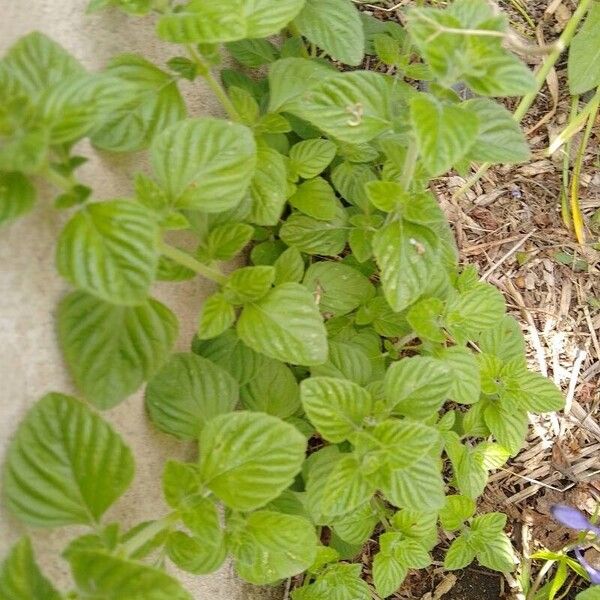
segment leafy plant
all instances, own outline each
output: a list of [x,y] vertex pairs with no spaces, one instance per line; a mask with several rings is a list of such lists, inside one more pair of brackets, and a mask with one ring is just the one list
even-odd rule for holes
[[[44,178],[59,190],[55,205],[72,213],[57,243],[57,270],[75,289],[59,303],[58,332],[67,365],[84,401],[53,392],[38,401],[18,429],[7,455],[3,488],[8,507],[27,525],[45,528],[77,523],[91,527],[64,550],[77,589],[68,598],[190,598],[184,587],[159,567],[143,561],[160,548],[180,569],[199,574],[215,571],[229,555],[239,575],[254,584],[273,583],[305,571],[304,584],[292,593],[295,600],[369,598],[374,592],[353,559],[368,538],[379,543],[372,567],[374,588],[380,597],[394,593],[410,569],[425,568],[438,541],[438,522],[453,540],[444,559],[447,569],[460,569],[473,561],[503,572],[516,564],[502,513],[474,514],[489,473],[522,448],[527,428],[527,413],[560,410],[563,397],[550,381],[526,368],[522,335],[497,289],[479,280],[475,268],[459,266],[452,231],[428,186],[430,179],[472,161],[518,162],[528,159],[527,143],[511,115],[490,97],[525,94],[535,87],[530,71],[502,46],[507,22],[482,0],[458,0],[446,9],[414,8],[406,11],[407,29],[361,14],[349,0],[274,0],[172,3],[164,0],[95,0],[89,9],[115,6],[135,14],[158,13],[157,36],[182,47],[163,69],[136,55],[118,56],[102,73],[88,74],[71,55],[39,32],[16,43],[0,63],[1,218],[6,222],[31,209],[35,202],[34,176]],[[198,439],[198,461],[166,463],[161,482],[170,513],[125,531],[101,518],[131,482],[134,466],[130,450],[97,411],[114,406],[146,381],[147,414],[157,428],[183,440]],[[153,175],[136,174],[134,198],[98,201],[77,179],[77,169],[86,159],[73,154],[74,143],[84,137],[112,153],[148,148]],[[178,322],[169,309],[148,295],[153,280],[178,281],[199,275],[216,283],[219,289],[204,302],[191,352],[171,355]],[[0,598],[37,600],[63,597],[36,568],[30,542],[26,537],[13,548],[0,571]],[[187,118],[177,82],[203,78],[220,99],[229,119]],[[325,57],[358,67],[367,51],[390,73],[337,70]],[[196,248],[186,251],[165,241],[165,232],[182,228],[196,235]],[[250,245],[250,264],[225,275],[218,262],[236,257]],[[223,45],[242,66],[237,70],[219,67]],[[462,102],[452,86],[464,84],[477,96]],[[267,38],[282,32],[280,46]],[[266,66],[264,76],[246,70]]]

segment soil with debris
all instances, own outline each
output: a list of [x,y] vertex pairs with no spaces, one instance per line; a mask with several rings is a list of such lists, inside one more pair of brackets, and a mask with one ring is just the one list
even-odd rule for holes
[[[463,262],[477,264],[483,277],[505,293],[509,309],[521,323],[528,343],[528,356],[531,367],[553,379],[564,391],[568,400],[564,412],[533,418],[528,442],[523,451],[493,476],[480,504],[480,511],[502,511],[508,514],[511,538],[522,558],[542,548],[559,549],[572,540],[569,532],[550,518],[550,506],[558,502],[573,505],[591,515],[600,501],[600,126],[597,122],[585,152],[581,177],[580,202],[586,225],[586,244],[580,244],[562,221],[560,205],[564,148],[549,157],[546,150],[554,137],[566,125],[571,103],[566,82],[566,56],[562,57],[549,75],[546,84],[522,123],[534,154],[529,164],[493,168],[466,193],[456,196],[467,180],[455,174],[437,180],[432,187],[454,227]],[[430,600],[493,600],[501,598],[521,598],[514,579],[473,566],[459,573],[444,573],[440,561],[427,571],[411,573],[395,598]],[[546,45],[557,38],[577,3],[571,0],[532,1],[506,0],[498,3],[506,12],[521,47]],[[403,20],[400,11],[410,0],[400,3],[390,0],[360,7],[378,18]],[[541,61],[542,53],[517,51],[532,68]],[[575,580],[567,598],[575,598],[580,582]],[[514,110],[518,100],[507,99],[506,108]],[[534,577],[541,564],[534,561],[530,566]],[[577,150],[581,133],[574,137],[571,147]],[[366,68],[379,68],[373,61]],[[572,169],[575,151],[569,159]],[[600,558],[589,554],[592,561]]]

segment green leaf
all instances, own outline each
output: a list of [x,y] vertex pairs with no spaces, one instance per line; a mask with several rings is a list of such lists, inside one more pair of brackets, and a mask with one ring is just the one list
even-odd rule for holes
[[106,409],[114,406],[135,390],[162,365],[169,353],[177,336],[178,327],[176,318],[168,308],[152,298],[137,306],[127,307],[107,303],[83,292],[76,291],[65,297],[58,306],[58,331],[60,346],[74,381],[85,397],[99,408]]
[[308,417],[325,439],[335,443],[342,442],[364,426],[364,421],[372,411],[372,402],[370,394],[365,390],[353,382],[329,377],[312,377],[303,381],[300,387],[302,405]]
[[473,145],[469,150],[466,158],[471,161],[498,163],[516,163],[528,161],[531,153],[525,137],[513,115],[501,104],[485,98],[476,98],[462,104],[463,108],[472,112],[477,115],[479,122],[479,131]]
[[223,294],[228,301],[234,304],[245,304],[257,301],[264,297],[269,291],[274,281],[275,275],[275,270],[273,266],[260,266],[242,267],[231,274],[223,287]]
[[394,506],[407,508],[415,510],[438,510],[444,503],[444,483],[441,477],[439,462],[427,457],[406,468],[397,470],[386,469],[381,482],[381,491]]
[[158,36],[167,41],[178,43],[214,43],[240,40],[248,38],[262,38],[277,34],[299,13],[304,4],[304,0],[279,0],[275,5],[269,0],[253,0],[249,2],[242,0],[224,0],[218,8],[211,0],[192,0],[179,11],[167,13],[160,18],[157,25]]
[[293,283],[285,283],[269,291],[260,301],[245,305],[237,324],[237,332],[241,340],[256,351],[281,361],[309,366],[323,363],[327,356],[327,345],[326,334],[322,319],[312,296],[308,290],[299,284]]
[[181,531],[174,531],[170,533],[166,541],[165,548],[169,559],[182,570],[198,575],[211,573],[217,570],[223,563],[227,554],[227,550],[221,535],[215,539],[209,536],[215,532],[208,528],[202,537],[191,536]]
[[498,53],[493,52],[486,56],[486,42],[471,41],[472,55],[483,57],[478,61],[481,74],[469,74],[464,77],[466,84],[477,94],[497,97],[510,96],[522,96],[535,91],[535,80],[532,71],[516,57],[507,52]]
[[434,272],[439,270],[438,257],[439,238],[435,232],[428,227],[401,220],[397,220],[386,225],[375,233],[372,244],[374,254],[381,272],[381,278],[385,297],[394,311],[400,311],[414,302],[425,292]]
[[393,531],[389,531],[381,535],[379,540],[382,553],[394,556],[402,566],[410,568],[427,568],[431,563],[431,558],[425,548],[416,539],[406,539],[402,533]]
[[92,134],[92,143],[102,149],[115,152],[131,152],[147,147],[155,136],[171,125],[183,119],[186,115],[185,105],[173,76],[163,71],[142,57],[134,54],[124,54],[112,59],[105,73],[115,78],[127,89],[127,93],[98,130]]
[[352,66],[358,66],[362,61],[364,54],[364,33],[359,11],[349,0],[306,0],[305,6],[296,18],[294,22],[300,33],[311,42],[327,52],[333,59]]
[[294,600],[319,600],[323,599],[332,600],[370,600],[372,596],[369,586],[361,577],[361,565],[357,564],[335,563],[327,568],[325,572],[319,576],[316,583],[308,587],[309,595],[305,596],[294,596]]
[[467,567],[475,558],[476,553],[470,544],[467,538],[461,535],[453,541],[448,550],[444,559],[444,568],[448,570],[458,570]]
[[430,549],[437,545],[438,540],[437,529],[437,511],[416,510],[402,509],[394,514],[391,519],[391,523],[395,529],[403,536],[418,541],[421,546],[426,549]]
[[8,508],[23,522],[35,527],[53,527],[71,524],[93,524],[128,487],[133,477],[134,465],[131,451],[107,423],[76,399],[55,393],[45,396],[34,405],[20,425],[9,447],[4,470],[4,495]]
[[277,48],[270,42],[264,39],[247,39],[227,43],[226,46],[231,55],[241,64],[248,67],[254,68],[274,62],[277,58],[278,52]]
[[313,218],[326,221],[334,218],[338,210],[338,202],[333,189],[327,181],[319,176],[302,183],[297,187],[295,192],[289,199],[289,204],[299,211]]
[[296,283],[300,281],[303,277],[305,268],[304,261],[300,252],[297,248],[291,247],[283,252],[276,260],[274,264],[275,270],[275,285],[279,285],[283,283],[291,282]]
[[321,312],[338,316],[347,314],[366,302],[375,295],[375,290],[368,278],[352,267],[334,261],[320,261],[312,264],[306,272],[303,283],[318,299],[319,308]]
[[199,339],[208,339],[216,337],[221,334],[231,326],[235,320],[235,310],[233,305],[220,293],[215,293],[204,300],[200,315],[197,335]]
[[410,116],[412,125],[415,132],[421,160],[431,175],[435,176],[444,173],[464,157],[476,141],[479,129],[479,119],[475,112],[461,106],[443,104],[431,95],[420,94],[410,101]]
[[270,91],[268,112],[286,111],[296,103],[298,96],[313,88],[326,79],[339,76],[338,71],[321,61],[299,58],[287,58],[281,59],[270,65],[268,77]]
[[446,502],[439,515],[442,527],[447,531],[453,531],[461,528],[466,520],[473,516],[476,508],[475,502],[469,497],[458,495],[446,496]]
[[581,592],[576,596],[576,600],[600,600],[600,587],[596,586],[593,586]]
[[61,596],[52,585],[50,581],[43,575],[35,561],[32,546],[29,538],[24,537],[12,547],[7,557],[0,566],[0,597],[4,600],[60,600]]
[[217,508],[211,499],[195,497],[181,512],[182,523],[191,531],[192,537],[180,531],[175,531],[170,533],[166,543],[166,549],[170,559],[182,569],[197,574],[209,573],[219,568],[226,558],[227,551],[224,537]]
[[230,223],[223,225],[219,225],[211,230],[206,241],[207,253],[209,259],[218,260],[230,260],[239,253],[250,241],[254,232],[254,228],[250,225],[243,223]]
[[473,404],[479,400],[481,392],[481,383],[480,379],[479,366],[473,353],[466,348],[456,346],[443,349],[436,357],[441,360],[447,367],[451,377],[452,381],[448,396],[449,399],[461,404]]
[[513,407],[506,407],[498,403],[490,403],[485,410],[484,415],[485,422],[494,437],[497,441],[514,455],[520,450],[525,440],[528,427],[527,411]]
[[375,527],[379,521],[379,516],[372,506],[370,501],[364,503],[348,514],[336,519],[333,524],[334,530],[337,535],[346,542],[352,544],[358,544],[362,545],[372,534]]
[[414,356],[415,357],[404,358],[392,364],[386,373],[385,382],[385,392],[390,406],[402,414],[417,419],[424,419],[436,413],[448,397],[452,382],[452,378],[448,367],[441,361],[430,357]]
[[354,343],[335,340],[329,341],[329,352],[327,360],[322,364],[315,366],[311,368],[311,376],[316,377],[321,376],[349,380],[360,385],[364,385],[370,380],[373,373],[373,367],[370,358],[365,349]]
[[488,354],[493,355],[505,362],[509,362],[515,360],[525,361],[525,342],[519,323],[511,315],[505,315],[503,318],[498,320],[493,327],[487,329],[479,335],[478,341],[478,345],[481,351]]
[[253,379],[265,367],[267,360],[265,356],[254,351],[243,343],[237,336],[234,330],[228,330],[216,338],[206,341],[194,340],[193,347],[193,352],[210,360],[228,372],[238,381],[239,385],[244,385]]
[[530,371],[524,368],[520,368],[515,374],[507,378],[505,382],[506,389],[503,393],[503,398],[509,398],[517,403],[519,407],[528,411],[537,413],[541,413],[561,410],[564,406],[565,400],[559,388],[549,379],[541,374]]
[[354,442],[357,452],[363,455],[370,453],[376,454],[385,459],[386,464],[393,470],[407,468],[425,456],[438,441],[438,435],[435,429],[415,421],[405,420],[388,419],[378,424],[367,434],[363,434],[356,437]]
[[144,598],[144,600],[192,600],[192,596],[174,579],[163,571],[132,560],[109,555],[100,551],[81,551],[70,556],[69,560],[74,579],[81,594],[93,598],[102,598],[102,600],[122,600],[126,598]]
[[318,540],[313,527],[305,518],[263,510],[251,514],[240,524],[235,526],[229,537],[229,542],[236,570],[243,579],[257,585],[273,583],[305,571],[315,561]]
[[490,513],[474,518],[472,525],[472,530],[471,543],[476,550],[477,554],[477,559],[482,566],[501,572],[510,572],[514,570],[516,565],[516,560],[510,539],[502,530],[506,522],[506,515],[499,513]]
[[273,360],[267,360],[266,364],[254,379],[241,389],[241,398],[244,405],[248,410],[263,412],[284,419],[297,413],[300,406],[300,392],[298,384],[292,370],[281,362]]
[[201,491],[201,483],[198,468],[196,464],[181,462],[173,460],[168,460],[165,464],[162,477],[162,484],[163,494],[168,505],[173,508],[177,509],[185,505]]
[[377,180],[377,176],[373,170],[369,165],[361,164],[353,164],[349,162],[342,162],[332,171],[332,181],[336,189],[346,201],[366,211],[369,206],[369,201],[367,189],[369,182]]
[[378,552],[373,559],[373,580],[377,593],[383,598],[391,595],[399,589],[407,574],[407,568],[402,565],[392,556]]
[[390,99],[391,93],[391,84],[385,75],[369,71],[344,72],[332,79],[326,79],[297,98],[286,110],[323,131],[332,137],[344,142],[359,144],[369,141],[391,127]]
[[274,149],[266,147],[258,149],[256,170],[250,185],[252,204],[248,218],[254,223],[268,226],[277,225],[283,211],[287,196],[287,173],[283,156]]
[[158,182],[164,189],[172,203],[178,207],[209,212],[221,212],[234,207],[242,200],[246,193],[255,168],[256,147],[251,130],[244,126],[219,119],[204,117],[180,122],[170,126],[154,139],[151,148],[151,161]]
[[239,412],[217,416],[210,420],[200,434],[200,471],[203,482],[225,504],[234,510],[247,511],[259,508],[275,498],[290,485],[301,468],[306,448],[306,439],[296,428],[275,417],[261,413]]
[[2,64],[9,76],[19,90],[34,100],[45,90],[56,84],[60,84],[70,76],[83,74],[84,70],[80,63],[57,43],[42,33],[38,32],[33,32],[21,38],[9,49],[2,60]]
[[9,222],[27,212],[33,207],[36,199],[36,192],[35,188],[32,184],[23,174],[16,172],[0,172],[0,225]]
[[571,95],[580,95],[600,85],[600,7],[597,3],[593,2],[590,7],[584,23],[572,40],[569,48],[568,65],[568,82]]
[[287,245],[295,247],[302,252],[327,256],[334,256],[341,253],[346,245],[347,235],[346,216],[342,210],[338,208],[338,213],[335,218],[329,221],[318,220],[301,214],[293,214],[289,216],[280,229],[280,237]]
[[398,208],[403,200],[409,195],[400,184],[392,181],[384,181],[374,180],[368,182],[365,186],[366,193],[371,204],[381,211],[390,212]]
[[443,342],[446,338],[442,328],[442,317],[444,310],[444,304],[441,299],[433,297],[427,297],[419,300],[411,306],[405,318],[414,331],[421,339],[428,340],[435,342]]
[[77,212],[67,223],[58,240],[56,259],[59,272],[74,285],[104,300],[117,304],[131,305],[143,303],[148,293],[149,287],[155,276],[158,260],[157,244],[158,226],[149,212],[136,203],[118,200],[88,204]]
[[334,143],[326,139],[311,139],[296,143],[290,150],[289,156],[291,163],[291,171],[305,179],[311,179],[319,175],[329,166],[336,154],[336,147]]
[[210,361],[194,354],[186,354],[180,353],[173,356],[156,374],[148,384],[145,396],[146,407],[153,423],[161,430],[184,439],[196,439],[209,420],[216,416],[233,411],[238,401],[238,386],[236,381],[225,371]]

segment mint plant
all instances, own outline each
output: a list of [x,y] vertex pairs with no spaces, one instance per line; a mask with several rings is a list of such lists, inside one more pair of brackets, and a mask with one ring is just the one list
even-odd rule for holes
[[[475,268],[459,264],[452,231],[427,184],[453,167],[463,172],[471,162],[520,162],[528,159],[528,146],[513,116],[494,97],[526,94],[535,87],[530,71],[502,46],[508,23],[482,0],[458,0],[446,9],[416,7],[406,11],[406,28],[360,13],[350,0],[266,0],[246,1],[93,0],[90,10],[114,6],[132,14],[157,13],[157,37],[180,47],[164,67],[135,55],[117,56],[102,73],[87,73],[74,58],[41,33],[17,41],[0,63],[0,216],[6,222],[33,208],[40,177],[57,189],[56,208],[71,212],[55,250],[58,272],[75,288],[60,303],[57,314],[59,340],[80,399],[53,392],[40,399],[22,423],[9,448],[2,481],[5,503],[22,522],[30,527],[89,526],[64,551],[76,587],[62,594],[38,571],[28,537],[12,548],[0,572],[0,598],[36,600],[53,598],[185,599],[191,595],[162,568],[167,560],[196,575],[214,571],[230,556],[240,577],[254,584],[271,584],[304,572],[303,583],[291,595],[296,600],[385,598],[399,588],[409,570],[428,567],[440,525],[452,540],[444,561],[447,569],[462,569],[474,560],[497,571],[511,571],[515,562],[502,513],[476,514],[476,502],[491,472],[520,450],[527,433],[527,414],[561,409],[562,395],[550,381],[526,368],[523,337],[497,289],[479,279]],[[197,462],[167,461],[161,480],[169,513],[127,529],[102,517],[131,483],[135,458],[100,412],[117,404],[146,382],[147,415],[157,428],[180,439],[199,441]],[[148,149],[153,173],[134,173],[135,195],[126,199],[99,199],[77,179],[77,169],[86,159],[74,153],[75,143],[86,136],[97,147],[114,153]],[[219,289],[204,302],[191,352],[171,354],[179,326],[170,309],[149,295],[154,280],[179,281],[198,276],[214,281]],[[177,85],[180,79],[203,79],[218,97],[228,118],[189,118]],[[355,558],[369,538],[378,543],[369,584]],[[186,229],[196,236],[196,248],[190,252],[166,241],[166,232]],[[248,248],[249,264],[226,275],[218,263],[240,256]],[[374,56],[378,71],[358,70],[366,53]],[[222,49],[233,55],[239,69],[221,67]],[[458,83],[470,91],[466,101],[454,91]]]

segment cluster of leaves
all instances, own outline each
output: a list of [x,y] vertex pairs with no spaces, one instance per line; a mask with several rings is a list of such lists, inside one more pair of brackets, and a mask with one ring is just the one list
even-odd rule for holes
[[[230,555],[240,576],[255,584],[272,583],[306,571],[305,584],[293,593],[294,600],[369,599],[373,593],[353,559],[367,539],[379,540],[373,563],[374,588],[381,598],[395,592],[409,570],[428,566],[440,525],[453,540],[444,560],[448,569],[459,569],[474,561],[500,571],[512,570],[514,558],[501,513],[475,515],[475,501],[485,488],[488,474],[520,449],[527,430],[527,413],[559,410],[563,397],[550,381],[526,369],[522,335],[497,289],[479,280],[475,268],[459,268],[452,232],[427,184],[450,168],[465,170],[471,161],[516,162],[528,159],[527,143],[510,113],[489,97],[524,94],[533,88],[532,74],[502,46],[507,21],[483,0],[458,0],[446,9],[414,8],[406,12],[407,29],[360,14],[350,0],[191,0],[184,4],[153,0],[95,0],[90,8],[116,6],[135,14],[158,12],[158,37],[181,45],[188,55],[172,57],[165,70],[136,55],[117,56],[102,73],[88,74],[68,53],[40,33],[21,39],[0,62],[0,218],[6,222],[31,208],[36,198],[31,176],[42,176],[61,189],[56,205],[73,211],[57,242],[57,270],[74,288],[58,308],[58,335],[71,375],[85,402],[58,393],[44,396],[24,419],[8,451],[3,486],[6,502],[17,518],[34,527],[88,524],[93,531],[74,540],[65,551],[78,590],[68,597],[183,599],[191,596],[159,567],[166,558],[182,569],[197,574],[213,571]],[[198,462],[167,462],[162,481],[169,514],[125,531],[101,517],[130,484],[135,466],[129,448],[97,412],[116,405],[145,382],[147,414],[157,428],[180,439],[198,441]],[[74,143],[84,137],[103,150],[126,152],[148,148],[153,174],[136,174],[134,198],[96,201],[75,175],[84,159],[73,154]],[[171,310],[148,295],[155,280],[181,281],[199,275],[215,281],[219,290],[204,301],[191,353],[171,354],[179,325]],[[35,565],[30,542],[26,538],[15,546],[0,571],[0,598],[36,600],[62,598]],[[230,119],[188,118],[177,82],[204,78],[224,104]],[[190,252],[166,243],[166,231],[188,229],[198,241]],[[368,53],[389,73],[336,69],[324,56],[357,67]],[[225,276],[218,263],[236,257],[251,244],[250,264]],[[215,73],[223,44],[241,67]],[[265,38],[283,31],[278,47]],[[454,90],[459,85],[470,91],[466,101]]]

